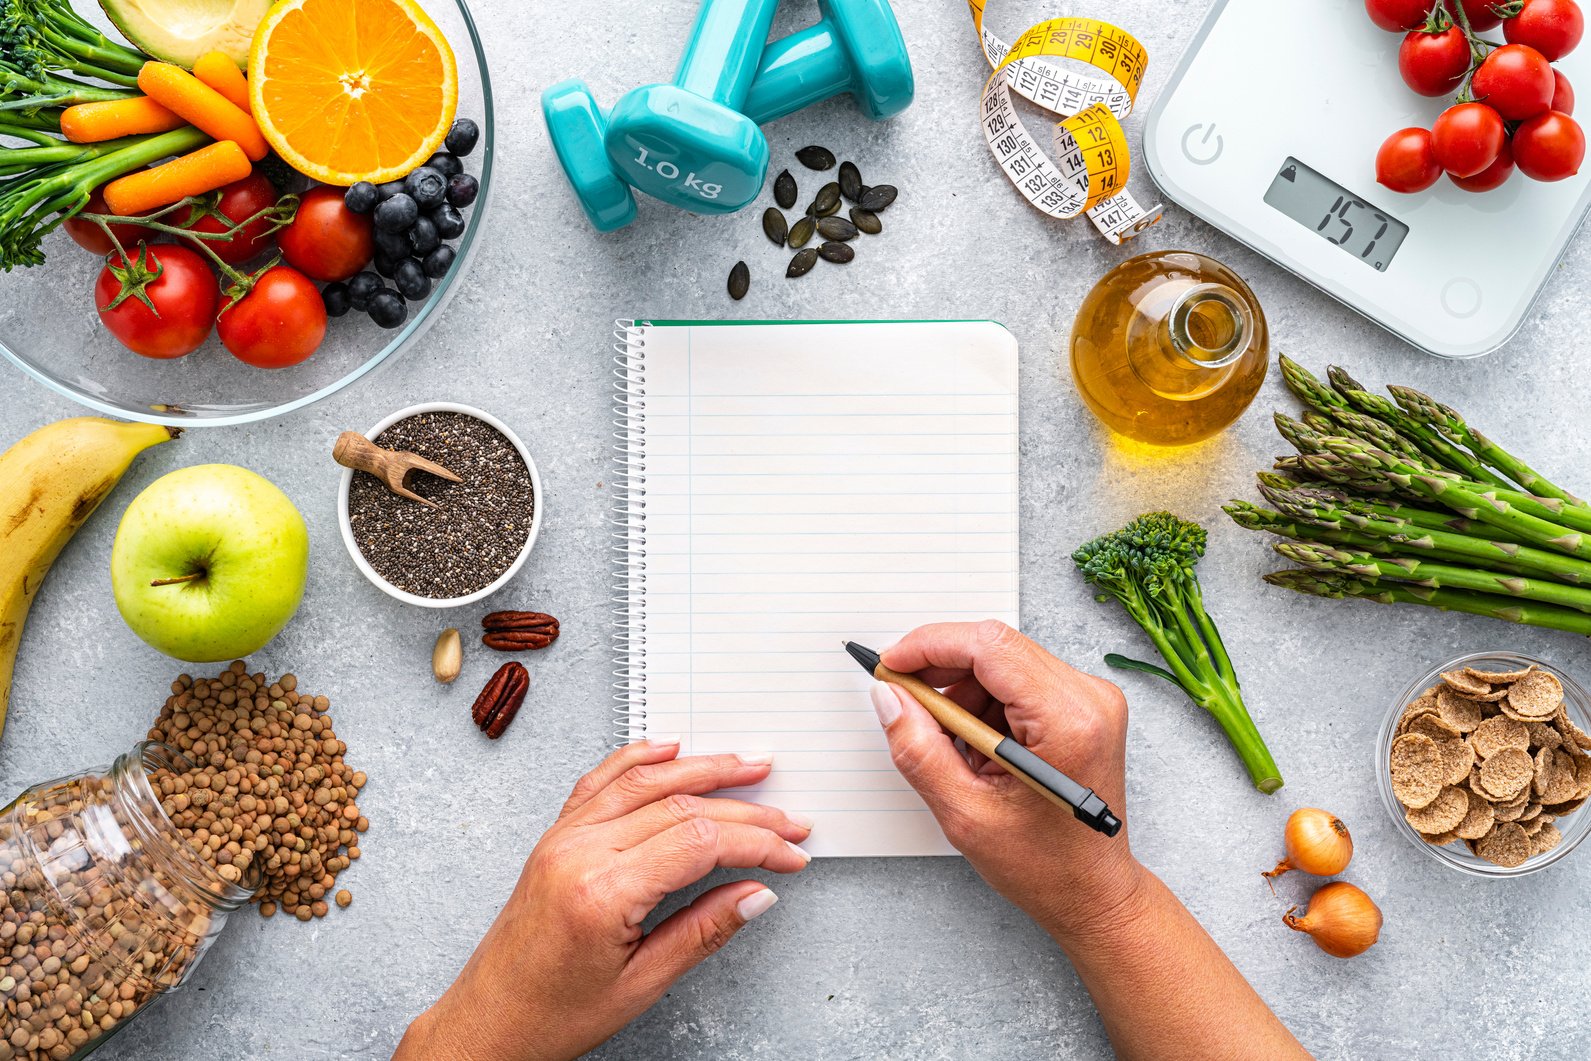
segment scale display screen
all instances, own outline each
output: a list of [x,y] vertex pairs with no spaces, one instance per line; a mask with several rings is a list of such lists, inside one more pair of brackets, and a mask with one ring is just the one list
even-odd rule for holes
[[1386,271],[1410,230],[1405,224],[1359,198],[1344,188],[1292,157],[1287,157],[1263,198],[1265,202],[1333,244],[1379,271]]

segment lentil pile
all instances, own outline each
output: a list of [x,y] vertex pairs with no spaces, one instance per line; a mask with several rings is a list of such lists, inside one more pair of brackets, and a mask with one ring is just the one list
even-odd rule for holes
[[407,485],[413,492],[434,503],[434,508],[397,496],[373,476],[360,472],[353,475],[348,502],[351,528],[360,552],[382,578],[397,588],[424,598],[445,599],[468,595],[493,583],[515,562],[529,535],[536,505],[529,470],[514,444],[492,426],[467,414],[442,412],[419,414],[394,423],[371,441],[386,449],[411,452],[441,464],[464,480],[456,484],[422,472],[410,476]]
[[[354,802],[367,777],[344,763],[346,745],[335,736],[328,698],[300,692],[292,673],[270,683],[263,673],[250,674],[239,660],[214,679],[179,677],[148,737],[180,750],[196,767],[183,773],[157,770],[149,778],[167,814],[187,841],[230,882],[259,881],[256,897],[262,916],[271,916],[279,909],[304,921],[326,915],[338,874],[360,856],[359,837],[369,826]],[[336,894],[337,905],[346,907],[352,897],[345,890]]]

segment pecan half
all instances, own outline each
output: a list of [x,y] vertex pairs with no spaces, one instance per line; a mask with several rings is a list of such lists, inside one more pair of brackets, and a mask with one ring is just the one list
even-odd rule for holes
[[529,687],[529,675],[525,667],[516,661],[511,661],[499,669],[488,682],[474,702],[472,709],[472,719],[493,741],[501,736],[513,719],[522,705]]
[[558,638],[560,632],[559,621],[551,615],[535,612],[500,611],[489,614],[483,618],[482,625],[485,632],[481,642],[496,651],[519,651],[546,648]]

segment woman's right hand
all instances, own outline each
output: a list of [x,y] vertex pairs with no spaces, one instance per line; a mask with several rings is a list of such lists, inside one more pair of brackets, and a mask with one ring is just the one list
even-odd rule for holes
[[[993,887],[1060,939],[1133,898],[1144,874],[1129,850],[1126,825],[1115,839],[1097,833],[976,752],[965,756],[926,710],[900,687],[876,683],[873,702],[886,732],[895,765],[929,805],[947,837]],[[1072,668],[1002,622],[989,622],[922,626],[881,655],[884,665],[899,673],[914,674],[1100,796],[1125,823],[1125,766],[1126,700],[1114,684]]]

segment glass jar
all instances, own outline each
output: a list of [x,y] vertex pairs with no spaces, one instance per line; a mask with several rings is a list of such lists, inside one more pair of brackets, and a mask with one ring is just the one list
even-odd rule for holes
[[166,815],[148,776],[152,770],[190,770],[192,765],[170,746],[145,741],[108,767],[29,787],[0,816],[0,1061],[58,1061],[86,1056],[158,996],[184,983],[232,912],[250,900],[254,881],[229,882],[186,843]]
[[1210,437],[1234,423],[1257,395],[1268,368],[1268,331],[1258,300],[1242,279],[1219,262],[1191,251],[1160,251],[1137,256],[1116,266],[1098,282],[1079,308],[1072,333],[1070,355],[1074,381],[1085,404],[1110,428],[1137,441],[1166,446],[1186,445]]

